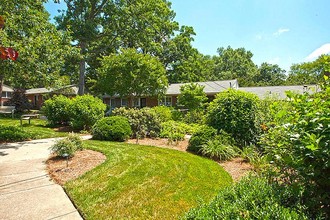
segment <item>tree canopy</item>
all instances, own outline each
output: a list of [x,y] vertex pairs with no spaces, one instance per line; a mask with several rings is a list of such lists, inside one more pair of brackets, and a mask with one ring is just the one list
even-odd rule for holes
[[100,77],[95,81],[94,90],[102,94],[106,93],[110,95],[118,94],[122,97],[131,97],[135,96],[139,97],[143,95],[148,96],[156,96],[164,93],[168,84],[165,69],[160,61],[156,57],[138,52],[134,49],[123,49],[119,55],[114,54],[104,57],[101,61],[101,67],[97,71]]

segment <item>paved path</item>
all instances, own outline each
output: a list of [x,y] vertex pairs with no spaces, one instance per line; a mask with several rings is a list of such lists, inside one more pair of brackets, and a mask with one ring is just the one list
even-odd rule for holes
[[62,188],[62,187],[52,182],[47,174],[45,162],[49,155],[49,147],[54,143],[55,139],[44,139],[18,143],[0,144],[0,220],[4,219],[8,220],[15,219],[31,219],[35,220],[40,219],[66,219],[71,220],[82,219]]

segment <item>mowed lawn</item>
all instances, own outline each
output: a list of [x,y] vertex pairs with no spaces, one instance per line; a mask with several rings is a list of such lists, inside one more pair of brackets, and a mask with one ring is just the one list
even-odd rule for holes
[[216,195],[220,188],[232,184],[232,180],[229,174],[220,166],[215,162],[198,156],[183,152],[155,147],[121,143],[94,141],[85,141],[87,148],[102,152],[107,156],[107,160],[101,165],[77,179],[66,184],[65,189],[80,211],[85,219],[176,219],[180,217],[191,208],[196,206],[201,201],[208,202]]
[[67,136],[67,132],[59,132],[54,130],[53,128],[47,127],[47,123],[46,120],[36,119],[31,119],[31,125],[30,123],[29,125],[27,120],[23,120],[22,126],[20,126],[20,119],[18,118],[13,118],[15,119],[9,118],[0,118],[0,124],[2,125],[6,125],[22,127],[22,129],[32,134],[34,140],[35,139],[39,139],[57,137],[62,137]]

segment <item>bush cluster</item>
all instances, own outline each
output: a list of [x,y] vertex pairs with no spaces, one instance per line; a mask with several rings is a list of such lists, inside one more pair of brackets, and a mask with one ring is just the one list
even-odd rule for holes
[[222,92],[217,95],[215,100],[211,102],[208,108],[207,119],[207,123],[211,126],[219,130],[223,130],[232,136],[240,147],[243,147],[257,142],[261,129],[260,129],[259,98],[254,94],[242,91],[231,89]]
[[70,133],[66,138],[58,140],[50,149],[51,151],[52,152],[61,157],[70,157],[74,156],[75,152],[83,149],[83,143],[79,135],[78,134]]
[[[292,195],[291,190],[289,193],[288,189],[282,188],[268,182],[266,178],[248,177],[242,180],[233,186],[228,187],[221,190],[214,200],[209,204],[202,205],[189,211],[186,215],[184,219],[309,219],[303,212],[303,208],[298,206],[292,206],[290,207],[283,205],[282,201],[293,199],[286,195]],[[294,196],[298,196],[296,193]]]
[[199,153],[203,145],[207,144],[208,141],[213,139],[217,134],[217,130],[212,127],[205,125],[203,126],[202,126],[195,132],[193,134],[189,141],[189,144],[187,150],[191,151],[192,152]]
[[92,129],[93,139],[101,140],[118,141],[124,141],[128,139],[131,136],[132,132],[130,125],[127,118],[120,116],[112,116],[110,117],[106,117],[101,119],[96,122]]
[[0,142],[13,141],[22,141],[33,138],[33,135],[29,133],[22,128],[15,126],[0,125]]
[[106,106],[101,100],[90,95],[78,96],[72,99],[68,98],[64,96],[60,95],[61,96],[55,96],[50,99],[46,100],[42,109],[48,120],[49,124],[54,125],[70,124],[76,129],[90,129],[95,123],[99,119],[104,118],[104,113]]
[[155,111],[148,108],[138,109],[132,108],[128,109],[121,107],[122,108],[117,108],[112,111],[112,115],[115,116],[122,116],[128,119],[128,121],[131,127],[133,133],[133,137],[137,138],[152,137],[158,137],[160,133],[161,125],[161,120],[159,116]]

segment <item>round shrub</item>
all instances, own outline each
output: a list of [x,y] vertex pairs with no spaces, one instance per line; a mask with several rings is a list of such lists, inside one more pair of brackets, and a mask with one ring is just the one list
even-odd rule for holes
[[73,128],[78,129],[85,129],[87,130],[91,128],[96,122],[98,120],[104,117],[104,113],[106,109],[106,105],[98,98],[94,97],[90,95],[84,95],[82,96],[78,96],[72,100],[71,117],[71,121]]
[[49,124],[52,125],[64,124],[68,124],[70,120],[70,111],[72,104],[72,100],[64,96],[60,95],[59,96],[55,96],[50,99],[46,100],[42,108],[43,113],[44,113],[47,118]]
[[193,134],[189,141],[189,144],[187,150],[191,151],[192,152],[198,153],[204,144],[206,144],[208,141],[213,139],[217,134],[217,130],[212,127],[204,125],[205,126],[202,126],[194,133]]
[[207,123],[211,126],[219,130],[223,130],[232,136],[240,147],[247,146],[247,145],[256,143],[260,133],[259,112],[259,104],[260,100],[257,96],[251,93],[232,89],[222,92],[217,95],[215,100],[211,102],[208,108]]
[[112,116],[110,117],[106,117],[101,119],[96,122],[92,129],[93,139],[101,140],[120,141],[124,141],[128,139],[131,135],[132,131],[127,118],[120,116]]

